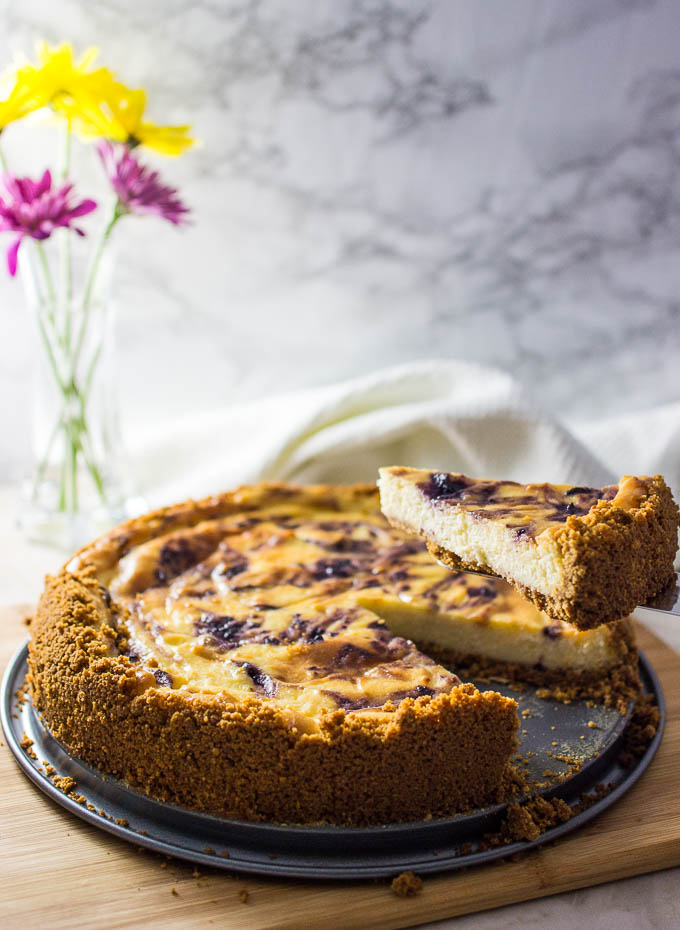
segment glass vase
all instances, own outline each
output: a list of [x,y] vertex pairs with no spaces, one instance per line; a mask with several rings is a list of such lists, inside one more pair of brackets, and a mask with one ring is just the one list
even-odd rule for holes
[[133,491],[120,435],[115,377],[116,370],[113,331],[114,304],[111,298],[112,256],[90,256],[70,231],[62,231],[50,240],[51,251],[41,242],[23,242],[20,266],[35,334],[32,423],[33,467],[23,486],[19,524],[30,538],[71,551],[120,521],[144,510],[144,502]]

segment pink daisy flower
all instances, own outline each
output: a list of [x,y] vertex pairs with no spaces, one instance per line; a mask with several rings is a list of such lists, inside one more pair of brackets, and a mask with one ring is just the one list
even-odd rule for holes
[[149,169],[141,164],[131,152],[127,145],[115,146],[107,141],[101,141],[96,145],[97,150],[119,202],[119,208],[122,212],[157,215],[175,225],[187,224],[189,209],[180,200],[176,189],[162,184],[158,172]]
[[16,273],[18,248],[26,236],[39,240],[47,239],[56,228],[73,228],[78,235],[86,234],[81,229],[73,225],[73,221],[92,212],[97,206],[95,201],[88,199],[76,202],[72,196],[73,185],[69,183],[53,190],[51,174],[48,169],[38,182],[25,178],[18,178],[8,174],[4,175],[0,192],[0,231],[12,231],[18,234],[7,252],[8,270],[13,277]]

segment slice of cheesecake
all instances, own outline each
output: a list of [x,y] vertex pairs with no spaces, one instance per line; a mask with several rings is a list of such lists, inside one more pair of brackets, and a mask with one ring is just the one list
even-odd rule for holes
[[401,467],[381,468],[379,482],[382,511],[393,526],[424,537],[432,554],[450,567],[501,576],[552,618],[565,621],[585,630],[622,618],[662,590],[672,577],[674,556],[677,550],[678,508],[662,477],[623,477],[618,484],[598,489],[567,485],[531,484],[471,478],[463,475]]

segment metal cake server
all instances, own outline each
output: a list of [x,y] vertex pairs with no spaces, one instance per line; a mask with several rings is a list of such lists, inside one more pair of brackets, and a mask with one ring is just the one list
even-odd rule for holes
[[640,606],[640,607],[680,617],[680,573],[676,572],[671,581],[666,588],[648,602]]

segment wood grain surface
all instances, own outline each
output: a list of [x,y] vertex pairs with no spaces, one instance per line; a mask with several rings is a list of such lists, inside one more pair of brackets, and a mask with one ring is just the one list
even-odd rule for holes
[[[661,679],[668,705],[667,729],[657,756],[643,777],[624,798],[585,827],[551,846],[536,850],[516,862],[496,864],[425,878],[422,893],[407,900],[394,896],[387,881],[331,883],[257,879],[202,869],[140,850],[69,815],[40,792],[24,777],[4,743],[0,748],[0,840],[3,858],[0,873],[0,924],[8,930],[98,928],[154,926],[168,930],[181,927],[277,928],[396,928],[477,911],[670,867],[680,862],[680,657],[643,627],[638,627],[639,640]],[[0,608],[0,665],[4,666],[27,633],[21,622],[27,611],[17,608]]]

